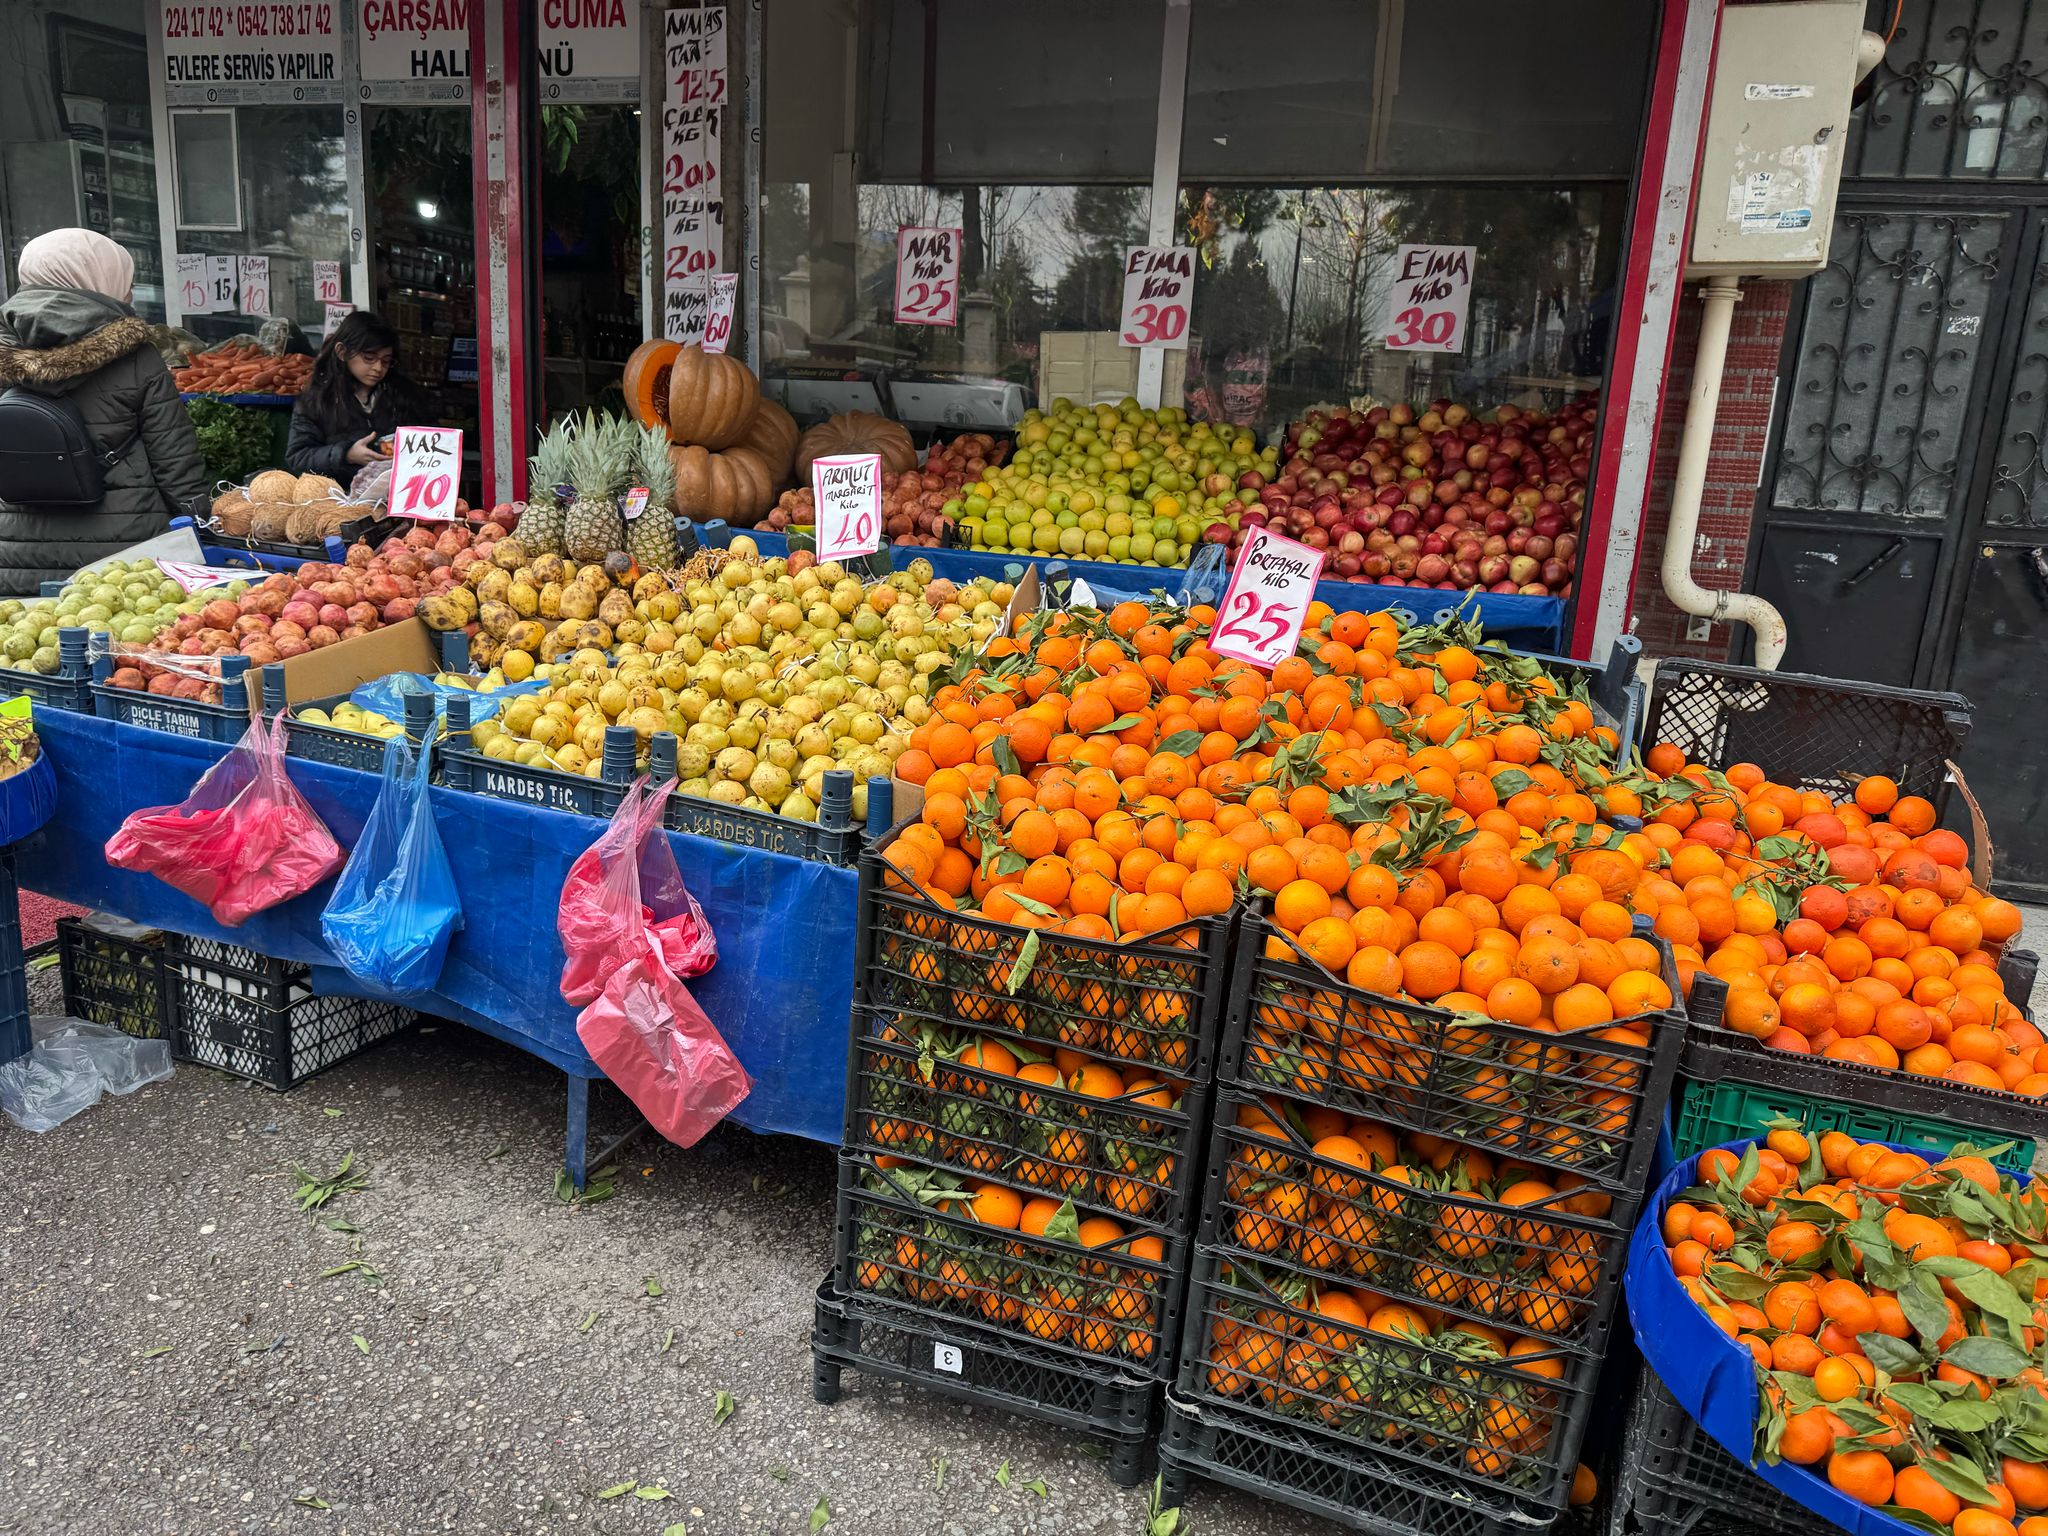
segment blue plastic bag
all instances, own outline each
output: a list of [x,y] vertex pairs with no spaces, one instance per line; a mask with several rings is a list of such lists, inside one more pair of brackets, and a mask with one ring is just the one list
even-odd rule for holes
[[545,684],[535,679],[490,690],[458,688],[415,673],[396,673],[366,682],[351,693],[349,702],[394,721],[404,720],[404,702],[407,696],[425,693],[435,696],[435,711],[438,719],[445,721],[448,698],[460,694],[470,699],[470,718],[472,723],[492,717],[512,698],[539,690]]
[[382,787],[360,838],[338,880],[321,920],[322,934],[348,972],[392,992],[430,991],[439,978],[451,934],[463,921],[453,874],[433,816],[429,788],[430,754],[422,748],[417,758],[402,736],[386,741]]

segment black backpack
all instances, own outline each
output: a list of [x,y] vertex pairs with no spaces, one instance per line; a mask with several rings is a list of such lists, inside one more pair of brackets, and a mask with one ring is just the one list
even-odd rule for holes
[[104,497],[106,475],[135,442],[139,428],[110,450],[95,444],[76,406],[67,397],[42,395],[17,386],[0,393],[0,500],[17,507],[95,507]]

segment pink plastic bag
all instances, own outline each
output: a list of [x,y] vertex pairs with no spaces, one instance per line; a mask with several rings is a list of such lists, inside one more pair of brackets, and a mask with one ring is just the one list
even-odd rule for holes
[[307,891],[340,867],[345,855],[286,773],[283,710],[273,723],[257,715],[235,748],[199,779],[186,799],[176,806],[146,808],[130,815],[106,845],[105,858],[115,867],[153,875],[209,907],[217,921],[229,927]]
[[561,892],[557,923],[566,957],[560,987],[565,1001],[579,1006],[597,999],[611,973],[651,937],[676,976],[684,979],[706,972],[717,959],[716,943],[711,927],[685,886],[668,840],[660,831],[662,811],[674,781],[653,788],[635,779],[601,837],[573,861]]
[[600,995],[579,1014],[577,1032],[592,1058],[666,1139],[686,1148],[693,1145],[750,1093],[751,1078],[682,981],[667,968],[651,935],[641,940],[639,952],[610,974]]

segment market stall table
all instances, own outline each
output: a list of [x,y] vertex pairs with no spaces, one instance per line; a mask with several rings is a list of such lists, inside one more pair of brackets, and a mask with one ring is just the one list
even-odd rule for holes
[[[754,1078],[753,1090],[732,1117],[752,1129],[837,1143],[841,1132],[858,879],[854,871],[669,833],[683,875],[718,936],[719,961],[690,988]],[[603,821],[438,787],[432,793],[435,817],[455,873],[464,915],[435,991],[391,999],[468,1025],[535,1055],[569,1075],[569,1169],[581,1182],[582,1126],[590,1080],[603,1077],[576,1036],[575,1013],[558,992],[563,953],[555,925],[559,893],[570,862],[600,835]],[[58,779],[57,810],[47,825],[16,848],[24,885],[47,895],[181,933],[217,938],[314,967],[315,991],[390,997],[342,972],[320,933],[320,917],[333,881],[230,930],[216,923],[207,908],[152,877],[115,869],[104,860],[103,847],[126,815],[141,807],[176,804],[227,747],[55,709],[37,714],[37,731]],[[381,782],[378,775],[292,759],[291,778],[345,849],[357,840]]]

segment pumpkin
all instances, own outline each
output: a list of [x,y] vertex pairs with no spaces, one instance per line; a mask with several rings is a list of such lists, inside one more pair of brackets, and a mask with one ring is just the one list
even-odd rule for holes
[[677,445],[669,451],[676,476],[675,509],[679,514],[697,521],[720,519],[736,526],[751,527],[765,515],[773,501],[775,480],[768,464],[757,452],[738,447],[715,453],[699,445]]
[[759,404],[752,423],[738,445],[760,455],[778,484],[787,478],[793,460],[799,433],[793,417],[780,404],[763,398]]
[[880,455],[884,472],[903,474],[917,467],[917,453],[907,429],[900,423],[870,412],[855,411],[833,416],[803,432],[797,443],[795,464],[799,481],[808,481],[812,461],[818,457],[873,453]]
[[672,361],[668,401],[668,433],[672,443],[700,446],[717,452],[738,443],[753,421],[759,401],[759,380],[740,359],[724,354],[706,354],[699,346],[680,348]]
[[677,342],[661,339],[643,341],[632,353],[625,366],[622,386],[628,409],[636,423],[643,427],[667,424],[672,365],[681,348]]

